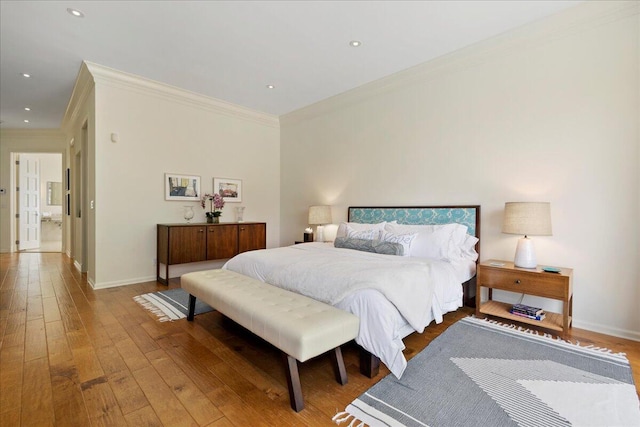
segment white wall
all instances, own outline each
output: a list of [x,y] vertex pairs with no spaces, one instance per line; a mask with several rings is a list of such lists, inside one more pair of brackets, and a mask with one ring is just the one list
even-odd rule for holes
[[[95,169],[91,172],[95,178],[95,210],[89,213],[95,216],[95,250],[96,270],[94,287],[104,287],[155,279],[156,237],[156,223],[184,223],[183,206],[192,205],[196,214],[194,221],[204,222],[205,216],[199,202],[165,201],[164,196],[164,173],[174,173],[201,176],[202,191],[212,193],[214,177],[242,179],[242,204],[228,203],[223,210],[222,222],[235,222],[234,206],[245,206],[245,221],[267,222],[267,247],[279,246],[280,194],[279,125],[276,117],[253,112],[147,80],[90,64],[90,69],[95,79],[96,120],[95,137]],[[112,132],[120,135],[117,144],[111,141]]]
[[[504,35],[320,103],[281,117],[281,206],[282,242],[302,239],[308,205],[332,204],[335,223],[346,219],[347,206],[374,205],[482,204],[482,258],[512,259],[518,236],[501,234],[502,209],[506,201],[550,201],[552,207],[553,237],[535,237],[539,264],[574,267],[574,326],[640,339],[640,270],[639,87],[639,28],[638,7],[603,3],[581,5],[560,15]],[[540,301],[548,308],[555,308],[556,302]]]

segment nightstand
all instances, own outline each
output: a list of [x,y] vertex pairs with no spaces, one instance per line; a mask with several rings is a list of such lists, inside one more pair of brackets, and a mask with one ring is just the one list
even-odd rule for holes
[[[565,338],[571,325],[573,296],[572,281],[573,270],[569,268],[561,268],[558,273],[543,272],[540,266],[534,269],[528,269],[515,267],[512,261],[487,260],[478,265],[477,274],[476,305],[476,317],[483,317],[487,315],[507,319],[555,331]],[[544,319],[540,321],[525,318],[511,314],[509,311],[513,304],[500,302],[492,300],[493,288],[507,291],[559,300],[563,302],[563,310],[562,314],[545,311],[546,315]],[[481,302],[481,287],[488,288],[488,301]]]

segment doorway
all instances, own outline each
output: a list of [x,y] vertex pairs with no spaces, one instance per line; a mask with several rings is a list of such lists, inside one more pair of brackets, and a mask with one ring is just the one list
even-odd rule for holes
[[86,121],[81,130],[81,139],[79,143],[72,140],[71,144],[75,150],[72,152],[71,187],[71,191],[70,195],[71,199],[70,210],[71,219],[70,228],[70,254],[78,271],[85,273],[89,271],[88,247],[88,241],[87,202],[88,198],[87,194],[88,190],[88,124]]
[[63,232],[62,228],[63,216],[63,169],[61,153],[16,153],[16,174],[17,190],[16,194],[17,210],[16,224],[17,250],[27,252],[62,252],[63,246]]

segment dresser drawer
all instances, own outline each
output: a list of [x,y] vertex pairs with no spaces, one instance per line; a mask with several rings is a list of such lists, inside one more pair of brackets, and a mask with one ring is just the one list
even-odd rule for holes
[[570,290],[568,277],[551,273],[539,273],[514,270],[495,269],[484,267],[480,269],[478,276],[479,285],[485,287],[505,290],[518,293],[530,294],[549,298],[560,299],[564,299],[568,297]]

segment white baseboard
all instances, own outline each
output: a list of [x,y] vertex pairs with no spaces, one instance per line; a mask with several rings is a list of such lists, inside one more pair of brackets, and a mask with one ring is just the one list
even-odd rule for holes
[[640,332],[636,331],[629,330],[609,327],[604,325],[581,321],[577,321],[573,318],[572,326],[578,328],[612,336],[623,338],[635,341],[640,341]]
[[156,275],[141,277],[119,281],[92,283],[90,282],[91,287],[94,289],[102,289],[115,287],[136,284],[153,281],[154,283],[156,280]]
[[74,261],[74,265],[77,270],[77,271],[81,273],[82,271],[82,264],[75,260]]

